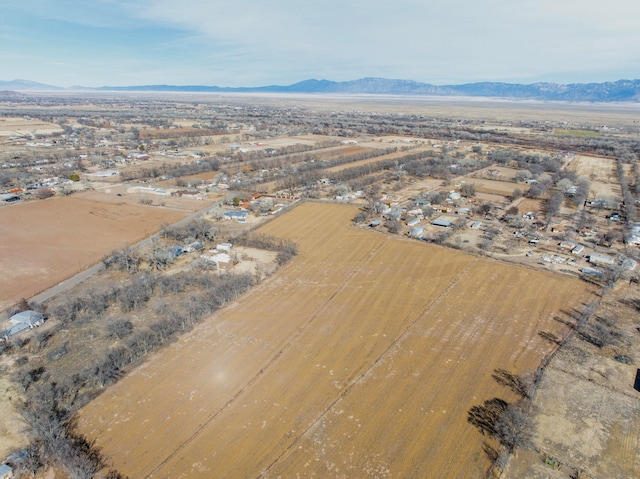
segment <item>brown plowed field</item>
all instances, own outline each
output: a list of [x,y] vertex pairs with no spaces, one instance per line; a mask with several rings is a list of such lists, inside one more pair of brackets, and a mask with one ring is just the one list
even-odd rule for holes
[[529,188],[526,184],[495,180],[473,177],[465,177],[466,183],[474,184],[477,192],[494,194],[498,195],[507,196],[512,195],[515,189],[519,189],[526,192]]
[[80,194],[76,196],[55,198],[7,206],[0,208],[0,308],[7,307],[24,297],[28,298],[45,289],[100,261],[104,255],[126,243],[132,244],[157,231],[162,223],[171,224],[186,216],[186,213],[139,205],[117,204],[86,199]]
[[[380,156],[343,164],[328,168],[325,171],[329,173],[334,173],[342,171],[351,168],[359,167],[365,165],[372,163],[376,163],[381,161],[385,161],[396,158],[400,158],[407,155],[407,151],[398,151],[400,152],[391,153],[386,155]],[[423,150],[414,150],[411,152],[416,153]]]
[[349,224],[357,209],[342,205],[306,203],[261,228],[264,233],[294,239],[300,246],[300,254],[276,275],[172,345],[157,354],[87,406],[80,415],[80,429],[98,442],[120,472],[134,478],[307,477],[407,477],[459,478],[482,477],[489,463],[482,451],[483,436],[466,421],[469,408],[495,396],[510,400],[510,393],[490,379],[495,367],[520,372],[534,368],[551,347],[537,335],[543,329],[562,336],[565,326],[554,319],[562,308],[578,307],[591,294],[584,283],[479,258],[455,251],[356,228]]

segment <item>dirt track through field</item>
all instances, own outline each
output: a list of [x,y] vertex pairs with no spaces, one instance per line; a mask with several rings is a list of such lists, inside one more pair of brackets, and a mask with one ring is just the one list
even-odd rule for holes
[[537,335],[543,329],[562,336],[565,326],[554,319],[561,308],[578,307],[588,288],[582,283],[350,226],[350,220],[358,209],[339,205],[306,203],[260,229],[265,233],[293,239],[300,245],[300,254],[276,275],[172,345],[157,354],[86,407],[80,418],[81,429],[97,442],[121,472],[132,477],[361,477],[480,477],[489,463],[482,452],[482,436],[465,420],[469,408],[495,396],[509,400],[513,397],[490,378],[495,367],[520,372],[535,367],[551,346]]

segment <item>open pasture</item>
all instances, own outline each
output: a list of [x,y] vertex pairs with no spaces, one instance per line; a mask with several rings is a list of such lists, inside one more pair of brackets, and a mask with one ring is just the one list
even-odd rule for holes
[[4,308],[16,302],[23,297],[28,298],[49,287],[98,262],[104,255],[126,243],[133,244],[158,230],[162,223],[170,224],[186,216],[188,213],[168,209],[96,200],[95,192],[88,192],[86,199],[83,194],[7,206],[0,208],[0,222],[2,234],[0,245],[0,308]]
[[[326,169],[327,172],[332,173],[336,173],[350,168],[354,168],[362,166],[367,164],[380,162],[381,161],[386,161],[397,158],[400,158],[407,154],[403,151],[398,152],[392,153],[385,155],[361,160],[332,167]],[[417,152],[418,150],[414,150]]]
[[589,286],[576,280],[521,268],[410,240],[352,227],[350,221],[358,209],[343,205],[306,203],[260,228],[259,232],[291,239],[299,244],[300,254],[274,276],[127,375],[81,411],[79,428],[99,445],[120,472],[135,478],[288,477],[436,477],[441,478],[482,477],[489,463],[481,448],[485,439],[467,420],[468,409],[496,396],[512,401],[514,395],[490,378],[495,367],[519,373],[535,368],[552,347],[537,334],[542,330],[561,336],[566,332],[563,309],[578,308],[590,298]]
[[475,185],[477,192],[505,196],[509,196],[513,194],[514,190],[519,189],[523,191],[528,190],[528,185],[521,183],[517,183],[509,181],[504,181],[494,180],[470,176],[464,177],[464,181]]
[[9,137],[13,136],[20,137],[28,137],[40,134],[49,134],[57,132],[61,132],[64,130],[58,125],[37,119],[5,117],[7,118],[0,118],[0,137]]
[[[567,168],[571,171],[573,171],[579,176],[584,177],[591,181],[590,192],[593,198],[609,199],[618,196],[622,194],[619,186],[618,179],[617,165],[615,159],[601,157],[581,155],[576,155],[570,162]],[[626,165],[625,173],[630,174],[629,165]]]
[[577,155],[569,162],[568,169],[575,172],[578,176],[582,176],[594,181],[605,183],[617,183],[618,179],[617,167],[615,159],[601,157],[581,155]]

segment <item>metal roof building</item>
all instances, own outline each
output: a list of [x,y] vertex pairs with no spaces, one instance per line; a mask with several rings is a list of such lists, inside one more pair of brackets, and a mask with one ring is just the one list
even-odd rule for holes
[[589,262],[593,264],[600,265],[610,266],[616,263],[616,259],[610,256],[594,253],[589,256]]
[[452,226],[452,222],[448,220],[442,219],[438,218],[440,219],[433,220],[431,224],[435,226],[445,227],[449,227]]
[[14,477],[13,473],[13,469],[7,464],[4,464],[0,465],[0,479],[13,479]]

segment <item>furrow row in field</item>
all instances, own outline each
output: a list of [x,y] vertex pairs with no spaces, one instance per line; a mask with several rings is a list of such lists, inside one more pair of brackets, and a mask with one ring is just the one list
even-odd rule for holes
[[481,453],[482,436],[465,421],[468,408],[496,395],[510,398],[491,378],[492,369],[500,367],[520,372],[535,365],[551,346],[536,335],[539,329],[558,330],[566,326],[552,319],[562,304],[574,305],[586,289],[582,283],[476,258],[454,251],[363,230],[348,225],[357,209],[336,205],[306,203],[261,228],[261,232],[293,240],[299,244],[301,253],[275,276],[159,354],[97,399],[82,412],[81,425],[112,459],[118,470],[132,477],[389,477],[470,477],[485,469],[488,462]]

